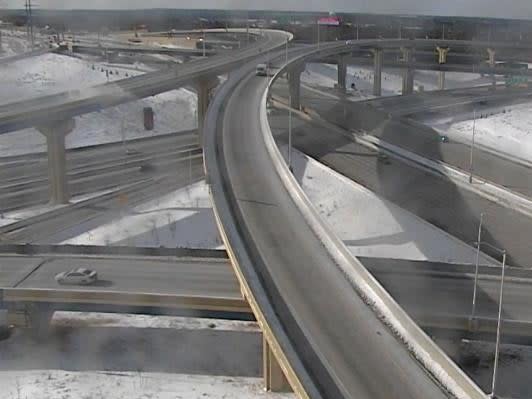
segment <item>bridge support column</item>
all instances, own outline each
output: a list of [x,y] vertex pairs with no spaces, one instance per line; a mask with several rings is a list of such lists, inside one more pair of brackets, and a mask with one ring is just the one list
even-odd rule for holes
[[[437,46],[436,48],[438,55],[438,62],[440,65],[448,63],[447,62],[447,56],[450,49],[451,48],[445,47],[441,47]],[[440,90],[444,90],[445,88],[445,71],[441,71],[439,72],[438,81],[438,89]]]
[[[495,50],[491,48],[487,48],[488,58],[488,63],[491,68],[495,68],[496,62],[496,52]],[[493,89],[495,89],[496,85],[496,78],[494,73],[491,73],[492,85]]]
[[263,335],[263,370],[266,390],[272,392],[291,392],[292,390],[274,354],[265,337]]
[[347,66],[346,57],[344,56],[339,56],[338,61],[338,73],[337,86],[338,90],[342,93],[346,92],[347,83],[346,85],[347,70]]
[[411,67],[412,59],[412,54],[413,50],[410,48],[403,48],[401,49],[403,56],[403,61],[407,66],[405,70],[403,75],[402,88],[402,95],[412,94],[414,87],[414,76],[415,70]]
[[66,173],[66,160],[65,137],[74,129],[75,125],[74,119],[66,119],[68,120],[56,121],[36,127],[38,131],[46,137],[48,160],[48,169],[50,189],[50,204],[67,204],[70,198]]
[[301,108],[300,93],[301,79],[301,75],[304,70],[304,65],[296,65],[288,70],[288,78],[289,92],[291,99],[291,107],[299,110]]
[[373,91],[373,95],[380,97],[382,94],[382,77],[383,55],[383,50],[378,48],[372,50],[374,58],[374,74]]
[[214,79],[201,79],[196,82],[197,100],[197,115],[199,143],[202,148],[203,146],[203,134],[205,119],[210,102],[210,98],[211,90],[218,85],[218,79],[216,78]]
[[445,90],[445,80],[446,74],[445,76],[445,71],[440,71],[438,77],[438,89],[441,90]]
[[29,325],[36,337],[41,337],[47,335],[49,331],[50,327],[50,322],[53,316],[54,309],[47,305],[35,304],[26,309],[27,316],[29,323]]

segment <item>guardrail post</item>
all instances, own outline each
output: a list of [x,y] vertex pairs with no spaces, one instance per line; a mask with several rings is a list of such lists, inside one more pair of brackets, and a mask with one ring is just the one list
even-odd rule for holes
[[75,128],[75,123],[74,119],[65,119],[67,120],[54,121],[44,125],[37,126],[36,129],[46,137],[48,158],[48,164],[50,191],[50,204],[67,204],[70,198],[66,173],[66,160],[65,137]]
[[265,390],[269,392],[291,392],[292,390],[279,364],[266,339],[263,334],[263,370],[265,385]]

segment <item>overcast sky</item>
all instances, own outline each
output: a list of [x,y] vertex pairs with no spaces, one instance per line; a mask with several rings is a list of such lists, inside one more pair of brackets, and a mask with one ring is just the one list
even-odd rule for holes
[[[69,9],[98,9],[189,8],[200,9],[204,8],[225,9],[266,9],[308,11],[339,11],[369,13],[404,14],[421,14],[442,15],[532,19],[532,0],[325,0],[196,0],[33,0],[42,8]],[[5,3],[11,8],[22,8],[25,0],[0,0],[0,4]]]

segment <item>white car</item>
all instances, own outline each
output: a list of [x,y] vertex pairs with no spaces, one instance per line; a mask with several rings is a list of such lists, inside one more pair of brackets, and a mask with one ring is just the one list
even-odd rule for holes
[[60,284],[68,285],[88,285],[93,283],[98,280],[98,276],[96,272],[85,268],[80,268],[69,271],[60,273],[55,276],[55,280]]
[[268,65],[266,64],[258,64],[256,68],[256,75],[259,76],[268,76]]

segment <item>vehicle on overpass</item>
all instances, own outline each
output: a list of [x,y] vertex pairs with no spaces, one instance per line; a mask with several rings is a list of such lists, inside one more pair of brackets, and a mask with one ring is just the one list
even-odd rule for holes
[[258,64],[256,68],[256,75],[259,76],[268,76],[268,65],[263,63],[259,64]]
[[95,283],[98,279],[97,272],[84,268],[78,268],[70,271],[62,272],[56,275],[55,279],[59,284],[66,285],[87,285]]

